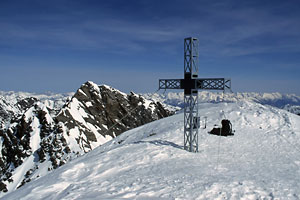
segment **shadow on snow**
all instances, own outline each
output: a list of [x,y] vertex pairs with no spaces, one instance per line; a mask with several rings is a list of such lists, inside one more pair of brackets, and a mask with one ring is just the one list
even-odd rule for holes
[[148,143],[153,144],[159,146],[170,146],[176,148],[184,150],[182,149],[184,149],[183,146],[178,145],[172,142],[161,140],[154,140],[152,141],[142,141],[134,142],[134,144],[139,144]]

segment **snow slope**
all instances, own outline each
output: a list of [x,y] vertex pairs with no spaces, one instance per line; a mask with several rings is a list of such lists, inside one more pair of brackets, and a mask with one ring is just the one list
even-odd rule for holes
[[[199,153],[191,153],[183,150],[183,113],[153,122],[126,132],[111,141],[68,163],[49,174],[27,184],[14,192],[8,194],[1,199],[119,199],[123,198],[152,199],[290,199],[300,199],[300,117],[283,110],[248,101],[239,101],[232,103],[200,103],[200,111],[202,118],[207,115],[207,129],[203,129],[205,121],[201,121],[201,127],[199,135]],[[215,123],[219,124],[224,115],[230,119],[236,132],[233,137],[222,137],[206,134],[213,127]]]

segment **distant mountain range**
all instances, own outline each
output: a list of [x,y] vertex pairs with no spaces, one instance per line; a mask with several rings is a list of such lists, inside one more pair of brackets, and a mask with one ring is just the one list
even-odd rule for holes
[[[286,110],[295,114],[300,115],[300,97],[294,94],[267,93],[222,93],[202,91],[203,92],[199,92],[199,103],[206,103],[229,102],[236,102],[242,100],[247,100],[262,104],[271,106]],[[143,95],[146,99],[150,99],[164,103],[162,104],[170,105],[178,109],[183,108],[183,102],[184,96],[183,92],[174,93],[173,91],[168,93],[147,93]]]

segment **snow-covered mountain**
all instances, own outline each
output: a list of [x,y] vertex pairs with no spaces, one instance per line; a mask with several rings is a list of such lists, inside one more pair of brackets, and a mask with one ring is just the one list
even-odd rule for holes
[[[35,199],[184,199],[300,199],[300,117],[284,110],[242,99],[234,102],[200,103],[199,107],[202,119],[207,116],[206,129],[204,125],[205,121],[201,119],[201,126],[199,130],[199,153],[191,153],[183,150],[183,113],[179,114],[153,122],[125,132],[107,143],[68,163],[49,174],[27,184],[14,192],[10,193],[2,198],[7,200],[16,199],[30,200]],[[206,134],[211,129],[223,119],[224,113],[232,122],[235,135],[230,137],[223,137]]]
[[39,94],[23,92],[12,92],[14,91],[6,92],[0,91],[0,129],[4,129],[9,125],[11,120],[19,117],[35,103],[39,101],[46,105],[47,107],[51,109],[51,113],[55,114],[65,103],[67,99],[72,97],[75,93],[55,94],[51,93],[45,94]]
[[[59,167],[78,156],[82,155],[114,138],[125,131],[155,120],[171,115],[173,113],[164,109],[160,102],[149,101],[139,95],[133,93],[125,94],[115,89],[105,85],[99,86],[92,82],[85,82],[70,99],[68,96],[64,104],[61,103],[63,98],[53,99],[42,101],[32,97],[25,97],[27,111],[19,106],[12,107],[18,110],[9,117],[11,123],[4,122],[5,126],[0,131],[0,192],[0,196],[3,196],[5,192],[13,191],[26,183],[38,178]],[[16,105],[21,101],[15,100],[17,102],[10,101],[12,105]],[[60,110],[58,105],[62,105]]]
[[[212,103],[221,101],[226,102],[236,102],[242,100],[248,100],[266,105],[270,105],[279,108],[287,110],[295,114],[300,115],[300,97],[294,94],[267,93],[226,93],[218,92],[201,91],[199,94],[199,102],[212,102]],[[162,102],[162,103],[176,107],[179,109],[183,107],[183,102],[184,96],[183,92],[170,92],[168,93],[148,93],[143,95],[146,99],[151,99]]]

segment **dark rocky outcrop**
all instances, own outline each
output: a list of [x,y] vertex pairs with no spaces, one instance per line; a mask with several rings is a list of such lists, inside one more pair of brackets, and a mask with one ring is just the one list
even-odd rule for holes
[[80,144],[82,149],[85,151],[91,150],[93,145],[90,143],[99,143],[97,138],[101,138],[102,141],[106,141],[117,136],[125,131],[155,120],[171,115],[172,112],[165,110],[160,103],[150,101],[132,92],[128,95],[108,86],[103,85],[99,86],[91,82],[87,82],[81,86],[69,102],[63,108],[56,118],[57,121],[64,123],[67,129],[67,134],[69,135],[73,134]]

